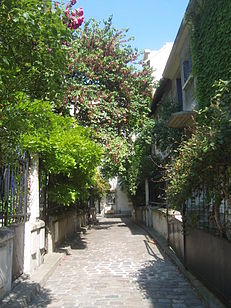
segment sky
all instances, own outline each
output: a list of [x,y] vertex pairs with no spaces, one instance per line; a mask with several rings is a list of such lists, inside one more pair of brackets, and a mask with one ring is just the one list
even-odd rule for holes
[[166,42],[173,42],[175,38],[189,0],[112,0],[77,0],[77,4],[73,8],[83,7],[86,20],[93,18],[99,21],[106,19],[111,15],[113,15],[113,25],[118,29],[129,28],[128,36],[134,36],[135,40],[132,44],[133,47],[137,47],[139,50],[143,50],[147,49],[156,50],[160,49]]

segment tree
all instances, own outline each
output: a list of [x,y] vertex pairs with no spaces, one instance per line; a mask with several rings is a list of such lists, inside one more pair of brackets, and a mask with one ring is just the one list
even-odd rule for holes
[[53,107],[54,102],[61,101],[65,86],[68,69],[68,46],[73,39],[75,30],[83,23],[83,9],[70,10],[77,1],[73,0],[67,4],[64,14],[62,9],[57,5],[53,6],[51,1],[25,0],[16,0],[8,1],[2,0],[1,3],[0,20],[0,98],[1,102],[0,117],[1,155],[1,164],[7,164],[16,158],[18,151],[27,151],[31,154],[38,153],[40,157],[40,168],[46,175],[48,179],[48,193],[51,201],[60,204],[72,204],[80,197],[87,198],[91,186],[96,186],[99,181],[96,168],[101,163],[102,148],[92,140],[92,131],[77,124],[76,120],[59,115]]
[[75,116],[81,125],[91,127],[97,134],[98,141],[102,143],[106,150],[106,156],[103,163],[103,171],[108,177],[124,173],[127,158],[133,145],[132,138],[140,132],[144,121],[149,112],[149,105],[152,92],[152,84],[151,71],[148,67],[144,65],[140,68],[137,66],[139,54],[137,50],[132,49],[126,36],[127,29],[119,31],[112,26],[112,18],[109,18],[101,28],[99,23],[93,20],[87,22],[83,28],[76,33],[76,37],[69,51],[71,60],[68,75],[70,84],[64,105],[60,107],[60,111],[65,109],[66,106],[73,105]]

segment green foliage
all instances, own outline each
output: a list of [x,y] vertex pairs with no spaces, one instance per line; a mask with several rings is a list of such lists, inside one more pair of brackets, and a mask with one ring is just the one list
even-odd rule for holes
[[224,0],[209,0],[205,1],[202,1],[202,5],[199,12],[196,15],[194,9],[189,16],[192,22],[192,45],[193,67],[193,72],[196,77],[196,94],[199,109],[206,107],[208,103],[215,93],[215,89],[213,88],[213,84],[220,79],[225,80],[230,80],[231,76],[231,51],[230,47],[231,43],[231,29],[230,25],[231,15],[231,2]]
[[[152,153],[152,145],[155,144],[155,145],[161,153],[168,153],[172,156],[175,152],[172,152],[179,144],[182,138],[182,130],[178,129],[173,129],[168,127],[168,122],[172,113],[176,112],[178,109],[178,105],[174,102],[167,100],[163,100],[158,109],[158,116],[155,120],[148,117],[143,117],[143,124],[142,128],[135,138],[135,141],[130,148],[126,158],[125,171],[121,173],[121,184],[126,187],[134,203],[139,198],[138,194],[143,193],[141,187],[144,187],[144,182],[147,177],[152,181],[153,176],[160,172],[161,165],[161,159],[159,155]],[[159,186],[163,186],[160,180]]]
[[168,99],[163,99],[160,103],[157,112],[158,116],[159,117],[155,119],[155,124],[153,130],[154,140],[155,144],[159,151],[164,152],[170,152],[178,147],[182,137],[182,131],[181,129],[171,128],[168,127],[168,122],[170,118],[173,113],[178,112],[179,107],[177,102],[172,101]]
[[121,174],[121,184],[125,187],[132,198],[137,197],[137,191],[139,186],[144,186],[144,179],[150,176],[153,169],[153,166],[150,154],[151,154],[151,146],[153,139],[152,129],[154,124],[153,120],[147,117],[144,121],[142,130],[135,138],[135,140],[131,147],[126,159],[125,170]]
[[5,104],[1,114],[2,122],[1,137],[2,153],[5,153],[5,158],[9,161],[9,156],[15,153],[15,149],[21,149],[33,153],[37,153],[41,156],[42,166],[48,175],[50,173],[52,179],[49,183],[50,194],[57,203],[69,204],[78,198],[80,194],[87,195],[90,187],[96,183],[96,167],[101,163],[102,148],[92,140],[92,133],[90,129],[79,126],[74,118],[60,116],[52,111],[51,106],[48,102],[38,100],[30,101],[27,96],[17,95],[18,103],[15,105],[9,104]]
[[70,104],[73,104],[75,109],[75,115],[81,125],[90,127],[97,132],[97,140],[104,145],[106,150],[102,170],[107,177],[124,174],[126,171],[126,160],[132,148],[132,136],[139,133],[142,129],[144,119],[149,112],[149,106],[151,95],[151,89],[152,82],[151,71],[147,67],[137,68],[137,61],[139,54],[128,45],[129,39],[126,39],[126,31],[119,31],[113,27],[111,18],[101,26],[98,22],[92,20],[86,23],[83,29],[78,32],[75,40],[70,49],[71,62],[69,66],[69,79],[70,85],[66,100],[60,110]]
[[[53,5],[52,1],[24,0],[3,0],[1,2],[0,19],[0,93],[1,107],[0,111],[1,163],[9,163],[17,154],[21,150],[39,154],[41,164],[40,169],[44,175],[45,181],[48,185],[48,193],[50,202],[66,205],[73,203],[80,197],[86,199],[92,186],[98,187],[99,180],[97,175],[96,168],[101,163],[102,148],[92,140],[94,135],[90,129],[79,126],[75,120],[68,117],[63,117],[55,113],[51,106],[61,101],[67,82],[68,65],[69,61],[68,45],[73,39],[73,32],[62,22],[63,12],[58,5]],[[76,16],[83,20],[81,9]],[[75,21],[72,15],[71,20]]]
[[0,99],[11,101],[16,92],[23,92],[33,98],[54,100],[60,93],[65,83],[64,77],[67,71],[67,61],[68,57],[67,48],[62,41],[68,41],[71,37],[71,31],[62,23],[61,16],[62,12],[58,6],[52,7],[51,1],[25,0],[1,0],[0,21]]
[[199,121],[190,138],[182,143],[178,150],[178,155],[176,159],[171,165],[168,171],[168,179],[169,183],[168,192],[168,196],[170,204],[175,207],[180,208],[183,203],[192,196],[193,193],[203,185],[206,189],[207,196],[214,199],[214,209],[216,222],[221,233],[223,232],[222,227],[219,221],[219,210],[216,217],[216,207],[218,209],[224,196],[230,203],[231,189],[230,183],[231,167],[231,86],[231,82],[220,81],[216,86],[216,93],[209,107],[198,112],[198,117]]

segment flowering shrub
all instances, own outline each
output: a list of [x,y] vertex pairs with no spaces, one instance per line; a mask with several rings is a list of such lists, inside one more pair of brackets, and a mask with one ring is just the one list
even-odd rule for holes
[[75,39],[69,48],[70,60],[68,78],[69,85],[63,105],[58,107],[60,112],[71,104],[74,108],[74,113],[79,123],[84,126],[88,126],[97,132],[98,141],[105,146],[106,154],[102,170],[109,177],[117,174],[125,176],[128,157],[132,150],[133,143],[132,136],[139,134],[144,124],[144,121],[150,111],[149,107],[152,91],[152,83],[151,70],[146,66],[138,66],[140,53],[129,45],[130,38],[126,38],[126,30],[121,31],[114,28],[112,22],[112,18],[109,18],[102,27],[97,21],[92,20],[88,22],[76,32]]
[[71,7],[76,4],[76,0],[73,0],[68,3],[64,12],[65,17],[63,19],[63,23],[68,25],[67,26],[72,30],[75,30],[81,26],[84,20],[84,15],[82,7],[75,10],[71,10]]

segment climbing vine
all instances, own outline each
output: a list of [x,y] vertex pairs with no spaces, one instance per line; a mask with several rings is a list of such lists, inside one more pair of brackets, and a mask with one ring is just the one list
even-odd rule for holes
[[168,166],[168,179],[169,183],[168,190],[168,198],[171,205],[179,209],[185,201],[192,197],[193,193],[202,187],[206,187],[206,194],[210,203],[212,199],[214,216],[218,229],[221,235],[226,237],[226,231],[221,222],[219,209],[223,199],[226,199],[230,208],[231,204],[231,185],[230,181],[231,171],[231,148],[230,144],[231,128],[231,82],[219,81],[216,85],[216,95],[212,98],[210,106],[198,112],[198,123],[190,138],[182,143],[178,149],[178,155],[176,159],[172,164]]
[[231,15],[231,2],[224,0],[216,1],[218,0],[211,0],[209,1],[200,1],[200,5],[196,2],[195,6],[188,15],[188,18],[192,25],[191,38],[193,65],[193,72],[196,77],[196,95],[198,103],[198,109],[206,107],[211,99],[215,94],[215,90],[213,86],[214,82],[220,79],[225,80],[231,80],[231,51],[230,47],[231,43],[231,29],[230,25]]
[[231,3],[223,0],[219,1],[212,0],[208,1],[201,1],[195,1],[188,13],[187,19],[191,24],[191,40],[193,64],[193,71],[196,81],[196,96],[198,107],[197,120],[189,138],[183,141],[177,150],[177,156],[166,168],[168,175],[166,179],[169,183],[168,190],[168,199],[171,206],[180,209],[185,202],[190,199],[192,200],[195,193],[203,190],[203,193],[206,198],[205,202],[212,207],[212,217],[221,236],[227,239],[228,226],[221,216],[221,205],[225,199],[229,210],[231,203],[231,187],[230,183],[231,169],[231,150],[230,146],[231,126],[231,82],[223,80],[230,80],[231,76],[231,54],[230,50],[231,36],[230,22],[231,16]]

